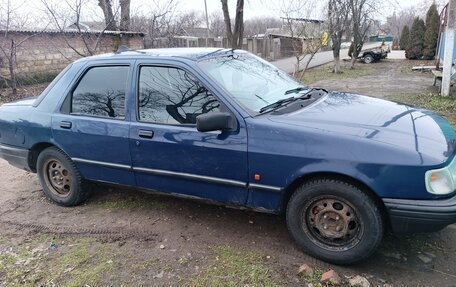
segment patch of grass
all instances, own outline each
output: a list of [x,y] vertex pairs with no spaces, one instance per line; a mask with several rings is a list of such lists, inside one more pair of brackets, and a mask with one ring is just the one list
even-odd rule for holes
[[312,84],[320,80],[340,80],[350,78],[355,78],[369,75],[374,73],[378,70],[374,66],[374,64],[369,65],[358,63],[355,65],[355,69],[350,69],[347,65],[343,65],[341,62],[342,68],[342,73],[337,74],[332,72],[333,67],[331,63],[331,65],[326,65],[319,67],[307,70],[304,75],[303,82],[308,85]]
[[112,210],[127,209],[131,210],[140,209],[163,209],[167,207],[167,204],[160,202],[156,200],[149,199],[145,200],[141,199],[116,199],[118,200],[106,201],[100,203],[101,207],[105,209]]
[[[57,285],[74,286],[74,287],[87,285],[94,286],[104,285],[116,278],[109,276],[116,267],[115,262],[110,258],[114,258],[115,249],[110,245],[98,245],[94,248],[96,240],[92,238],[77,239],[60,257],[54,258],[49,268],[49,272],[46,277],[50,279],[46,282],[49,284],[54,283]],[[66,246],[61,247],[66,249]]]
[[449,97],[443,97],[437,94],[430,93],[426,94],[404,94],[395,96],[390,98],[391,100],[430,110],[435,112],[439,114],[449,121],[456,128],[456,92],[453,91],[452,95]]
[[140,272],[142,271],[151,269],[159,265],[160,261],[160,259],[158,258],[152,258],[152,259],[145,261],[139,262],[131,265],[131,268],[133,272]]
[[[118,265],[114,260],[116,248],[111,245],[102,245],[96,244],[96,240],[92,238],[71,238],[67,237],[54,240],[47,236],[40,236],[40,238],[24,242],[21,244],[7,248],[8,252],[0,252],[0,278],[5,282],[5,286],[84,286],[88,284],[91,286],[99,286],[106,285],[116,279],[114,270],[118,269]],[[50,250],[50,244],[52,241],[57,242],[65,241],[66,243],[57,244],[57,250]],[[4,249],[3,245],[0,250]]]
[[301,278],[307,283],[311,283],[313,286],[318,287],[323,286],[320,281],[321,277],[325,271],[319,268],[314,268],[314,272],[313,276],[300,275],[300,279]]
[[[0,245],[0,276],[5,284],[5,286],[36,286],[42,277],[41,272],[34,272],[35,268],[39,269],[41,265],[39,261],[47,256],[42,252],[36,251],[35,248],[39,246],[37,238],[30,240],[23,246],[18,246],[13,243],[13,238],[10,238],[9,241],[2,241]],[[39,236],[39,238],[43,238],[46,236]]]
[[225,286],[283,286],[274,275],[272,270],[264,263],[265,257],[258,253],[249,251],[249,252],[234,250],[233,248],[224,246],[216,249],[216,260],[204,270],[202,274],[195,275],[188,285],[191,286],[213,286],[211,287]]

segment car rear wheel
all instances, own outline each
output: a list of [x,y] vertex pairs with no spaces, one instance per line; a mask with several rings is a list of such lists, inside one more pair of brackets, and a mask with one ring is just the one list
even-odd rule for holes
[[89,193],[89,186],[82,179],[79,172],[74,164],[69,157],[60,150],[54,147],[50,147],[42,151],[37,158],[37,172],[44,194],[54,202],[59,205],[64,206],[72,206],[77,205],[86,199]]
[[380,211],[375,202],[364,192],[355,186],[341,181],[329,179],[311,180],[304,184],[295,191],[288,204],[286,217],[289,231],[299,246],[307,253],[315,257],[334,264],[352,264],[364,260],[374,252],[380,243],[383,235],[383,223]]

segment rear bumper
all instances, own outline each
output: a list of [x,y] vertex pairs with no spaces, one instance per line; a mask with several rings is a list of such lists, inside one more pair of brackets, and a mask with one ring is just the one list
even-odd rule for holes
[[30,171],[29,164],[28,165],[29,153],[30,153],[28,149],[19,148],[7,145],[1,144],[0,145],[0,158],[2,158],[6,160],[10,164],[21,169],[25,170]]
[[456,222],[456,196],[451,197],[451,198],[439,200],[414,200],[392,199],[383,199],[388,212],[391,225],[394,233],[403,234],[430,232],[437,231],[447,226]]

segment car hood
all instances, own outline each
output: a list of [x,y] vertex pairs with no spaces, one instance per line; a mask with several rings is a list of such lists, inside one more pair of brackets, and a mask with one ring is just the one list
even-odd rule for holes
[[456,133],[449,123],[439,116],[429,111],[412,107],[402,104],[374,98],[344,93],[331,92],[315,103],[307,107],[292,113],[279,115],[270,115],[269,120],[316,130],[321,133],[335,133],[344,136],[355,137],[359,140],[380,143],[411,152],[433,158],[437,164],[445,162],[454,154],[456,146]]

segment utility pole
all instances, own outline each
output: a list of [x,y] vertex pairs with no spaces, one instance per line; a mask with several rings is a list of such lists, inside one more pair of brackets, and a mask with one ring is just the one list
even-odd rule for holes
[[442,96],[446,97],[450,95],[451,75],[453,60],[454,48],[455,36],[456,14],[456,0],[450,0],[448,5],[447,26],[445,32],[444,60],[443,66],[442,83],[441,92]]
[[207,28],[206,35],[206,47],[208,47],[209,30],[209,22],[208,15],[207,6],[207,2],[208,1],[204,0],[205,8],[206,24]]

